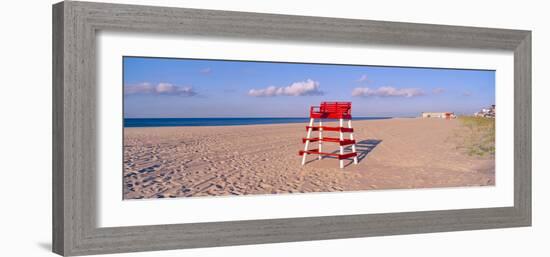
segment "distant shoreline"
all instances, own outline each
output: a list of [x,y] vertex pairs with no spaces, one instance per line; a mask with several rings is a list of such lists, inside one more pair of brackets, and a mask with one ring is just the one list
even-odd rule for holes
[[[298,117],[276,117],[254,118],[250,117],[244,118],[238,117],[240,118],[124,118],[124,128],[155,127],[186,127],[209,126],[230,126],[253,125],[283,124],[296,123],[306,123],[310,119],[306,117],[302,118]],[[353,120],[372,120],[391,119],[394,117],[354,117]],[[329,120],[333,122],[337,120]]]

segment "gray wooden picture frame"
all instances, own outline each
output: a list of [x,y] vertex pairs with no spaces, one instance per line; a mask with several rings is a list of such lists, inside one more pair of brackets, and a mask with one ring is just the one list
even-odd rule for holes
[[[531,225],[531,31],[388,22],[221,11],[66,1],[53,5],[53,251],[64,256],[236,245],[421,233],[527,226]],[[102,228],[96,225],[97,150],[96,143],[96,33],[101,30],[141,32],[240,38],[247,39],[342,43],[359,45],[374,44],[514,51],[514,207],[506,207],[433,211],[258,220]]]

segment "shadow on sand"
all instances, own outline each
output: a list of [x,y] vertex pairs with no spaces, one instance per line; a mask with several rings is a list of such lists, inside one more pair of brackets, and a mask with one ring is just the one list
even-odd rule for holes
[[[368,140],[364,140],[357,142],[356,143],[356,150],[358,159],[358,163],[360,163],[363,159],[367,157],[368,154],[374,150],[374,148],[382,142],[382,140],[374,139],[366,139]],[[343,152],[348,153],[352,151],[352,146],[350,145],[346,147],[345,147]],[[323,159],[337,159],[336,157],[328,156],[324,156]],[[318,160],[317,158],[313,159],[308,160],[305,164]],[[354,163],[353,162],[353,161],[349,162],[344,166],[348,166]],[[339,153],[339,150],[335,150],[330,153]]]
[[[382,140],[374,139],[369,139],[367,140],[363,140],[356,143],[356,149],[358,156],[358,162],[360,162],[365,158],[366,158],[369,153],[373,151],[376,146],[382,142]],[[348,146],[345,148],[345,152],[350,152],[351,150],[351,146]]]

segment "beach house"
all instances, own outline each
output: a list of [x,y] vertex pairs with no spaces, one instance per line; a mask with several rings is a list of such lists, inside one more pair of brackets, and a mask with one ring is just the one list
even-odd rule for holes
[[474,116],[478,117],[493,118],[495,117],[496,110],[496,106],[494,105],[492,105],[490,106],[482,109],[478,112],[474,113]]
[[422,112],[421,118],[443,118],[447,119],[456,118],[455,114],[452,112]]

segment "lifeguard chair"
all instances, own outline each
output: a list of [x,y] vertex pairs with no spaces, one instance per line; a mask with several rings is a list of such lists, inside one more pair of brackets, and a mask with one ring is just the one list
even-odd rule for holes
[[[340,168],[344,168],[344,159],[348,159],[353,157],[354,164],[358,164],[355,142],[353,134],[353,129],[351,123],[351,102],[323,102],[318,106],[310,106],[310,121],[308,126],[306,126],[307,135],[302,140],[305,145],[303,150],[298,153],[302,156],[302,165],[305,165],[307,154],[317,154],[320,161],[325,156],[332,156],[338,158],[340,163]],[[323,142],[335,143],[339,144],[339,153],[322,152]],[[323,126],[323,119],[335,119],[339,121],[339,127]],[[326,131],[339,132],[339,137],[326,137],[322,134]],[[318,149],[309,149],[310,142],[318,142]],[[344,146],[346,146],[351,144],[352,152],[350,153],[344,153]],[[312,131],[318,131],[318,137],[312,137]],[[349,139],[344,139],[344,133],[349,133]],[[315,119],[318,119],[318,126],[315,126]],[[344,127],[344,120],[347,120],[347,127]]]

